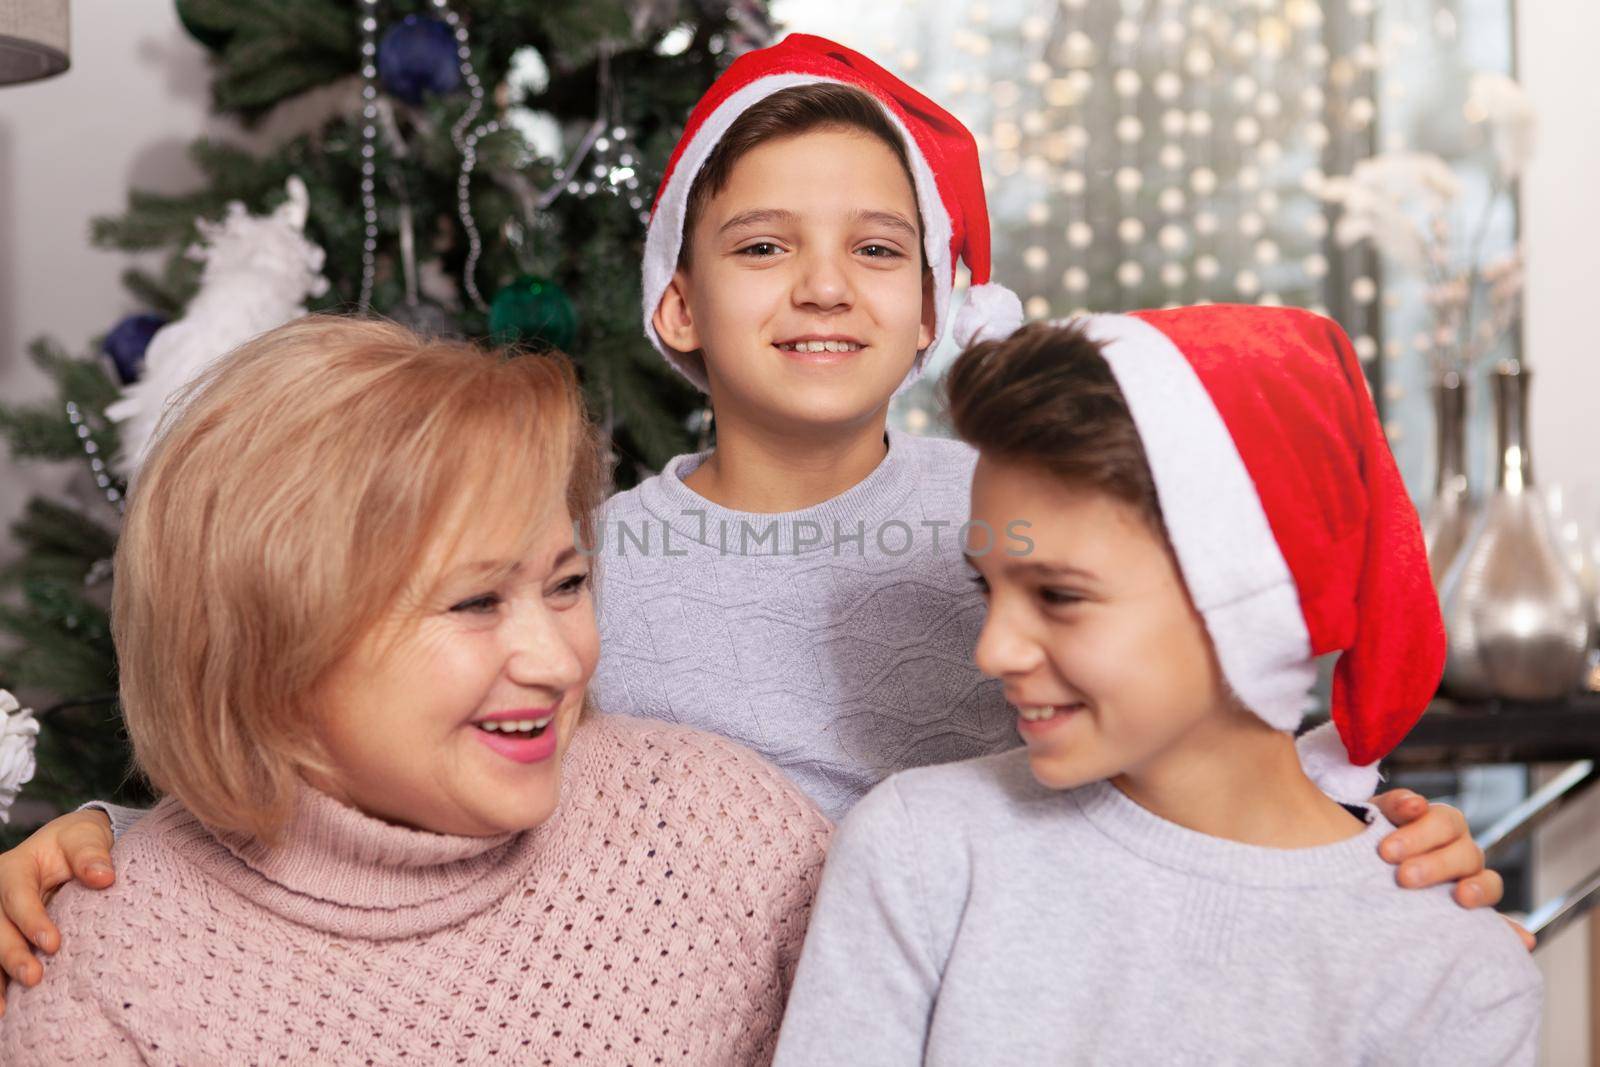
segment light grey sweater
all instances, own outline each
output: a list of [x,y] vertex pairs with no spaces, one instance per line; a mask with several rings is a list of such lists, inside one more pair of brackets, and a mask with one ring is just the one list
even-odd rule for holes
[[[607,502],[598,553],[602,657],[590,690],[603,710],[680,722],[739,741],[776,763],[834,820],[879,781],[897,770],[994,753],[1019,744],[999,683],[984,679],[972,660],[985,609],[962,557],[961,527],[967,520],[975,452],[960,442],[890,432],[887,458],[857,486],[812,508],[774,515],[733,511],[711,503],[683,483],[707,454],[679,456],[658,475]],[[992,551],[1025,552],[1026,529],[993,530]]]
[[1391,1064],[1457,1066],[1534,1063],[1542,995],[1540,975],[1517,938],[1493,911],[1465,911],[1454,904],[1447,889],[1401,890],[1375,848],[1391,826],[1369,807],[1367,830],[1342,843],[1296,851],[1247,846],[1186,830],[1141,808],[1107,782],[1059,793],[1036,784],[1021,751],[895,775],[857,805],[835,836],[783,1026],[775,1067],[1015,1064]]

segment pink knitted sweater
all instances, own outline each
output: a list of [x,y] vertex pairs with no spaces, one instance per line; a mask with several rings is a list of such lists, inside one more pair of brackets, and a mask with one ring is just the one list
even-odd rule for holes
[[753,1064],[769,1060],[831,828],[810,802],[758,756],[721,738],[649,720],[598,715],[580,727],[566,757],[561,805],[552,820],[531,832],[488,838],[445,837],[384,824],[307,790],[285,844],[277,850],[209,831],[173,799],[164,801],[116,844],[117,884],[103,893],[67,885],[51,906],[65,943],[36,989],[13,986],[0,1027],[0,1062],[11,1067],[40,1064],[627,1064]]

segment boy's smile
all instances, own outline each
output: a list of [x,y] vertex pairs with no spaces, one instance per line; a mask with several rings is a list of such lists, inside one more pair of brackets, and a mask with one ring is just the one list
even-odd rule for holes
[[1030,520],[1034,548],[1026,557],[974,550],[969,558],[990,604],[975,654],[980,669],[1003,682],[1007,698],[1018,711],[1018,730],[1028,747],[1031,769],[1042,784],[1061,789],[1168,765],[1198,739],[1225,728],[1227,695],[1208,637],[1165,542],[1133,506],[1102,491],[1071,485],[1032,465],[1009,463],[981,454],[974,476],[971,518],[999,528],[1018,518]]
[[723,430],[742,424],[797,433],[822,429],[833,432],[879,418],[923,347],[931,343],[933,323],[931,278],[923,268],[918,207],[911,180],[893,150],[875,136],[850,128],[825,127],[758,145],[736,161],[724,188],[706,204],[687,240],[692,245],[691,268],[678,270],[656,314],[657,329],[669,344],[683,351],[699,350],[705,363],[718,425]]

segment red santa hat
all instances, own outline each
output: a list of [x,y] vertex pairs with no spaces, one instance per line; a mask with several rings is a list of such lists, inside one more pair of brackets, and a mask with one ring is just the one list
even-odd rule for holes
[[1095,316],[1082,320],[1089,337],[1098,341],[1127,402],[1149,460],[1170,540],[1193,601],[1203,617],[1227,682],[1246,706],[1278,730],[1298,728],[1316,675],[1314,657],[1340,652],[1333,677],[1330,723],[1300,738],[1302,765],[1331,797],[1353,803],[1370,797],[1378,781],[1377,765],[1413,727],[1436,690],[1446,656],[1444,631],[1418,519],[1387,445],[1358,360],[1343,330],[1326,318],[1298,309],[1213,306]]
[[643,262],[642,302],[646,334],[668,361],[704,392],[708,387],[703,367],[665,343],[655,331],[652,318],[676,268],[681,249],[686,208],[694,180],[719,140],[746,109],[776,92],[799,85],[836,82],[862,90],[879,103],[899,131],[907,149],[924,233],[924,250],[934,281],[936,319],[932,343],[919,352],[909,381],[917,375],[945,330],[956,261],[966,262],[972,279],[965,303],[953,324],[957,342],[963,345],[1006,336],[1021,324],[1024,315],[1017,295],[991,281],[989,223],[976,146],[971,134],[956,118],[869,59],[837,43],[815,36],[793,33],[774,46],[741,55],[698,102],[669,161],[648,225]]

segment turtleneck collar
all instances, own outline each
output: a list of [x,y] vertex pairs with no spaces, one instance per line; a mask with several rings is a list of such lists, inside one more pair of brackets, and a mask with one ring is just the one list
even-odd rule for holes
[[342,936],[381,940],[418,936],[459,923],[500,901],[526,873],[548,828],[484,837],[444,835],[393,825],[346,806],[307,786],[302,787],[291,824],[275,848],[242,834],[209,831],[169,799],[161,804],[175,820],[186,851],[206,872],[240,895],[292,922]]

